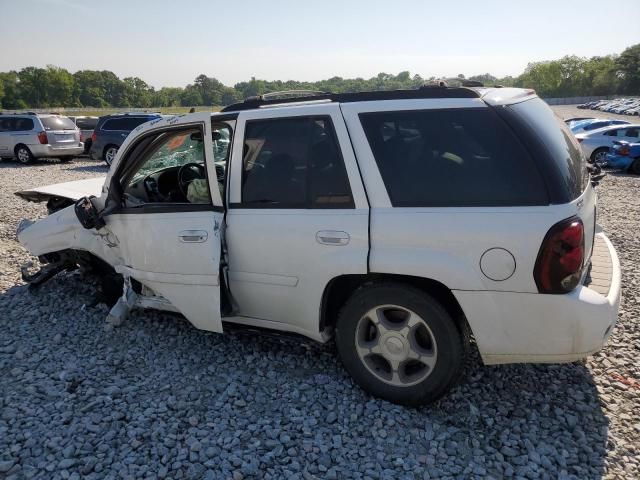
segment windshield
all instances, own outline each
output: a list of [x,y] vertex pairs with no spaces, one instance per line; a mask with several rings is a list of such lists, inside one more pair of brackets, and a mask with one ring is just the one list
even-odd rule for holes
[[162,136],[162,140],[156,150],[141,167],[131,180],[130,184],[166,168],[181,166],[191,163],[204,164],[204,151],[202,137],[199,131],[191,131],[183,133],[170,135],[166,134]]
[[72,120],[67,117],[55,116],[50,117],[39,117],[46,131],[47,130],[75,130],[76,126]]

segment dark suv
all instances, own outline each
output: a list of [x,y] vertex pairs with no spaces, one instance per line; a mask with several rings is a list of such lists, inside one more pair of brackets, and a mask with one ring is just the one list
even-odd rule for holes
[[132,130],[144,123],[162,116],[157,113],[127,113],[125,114],[115,114],[100,117],[91,139],[90,157],[95,160],[103,160],[110,166],[119,148]]

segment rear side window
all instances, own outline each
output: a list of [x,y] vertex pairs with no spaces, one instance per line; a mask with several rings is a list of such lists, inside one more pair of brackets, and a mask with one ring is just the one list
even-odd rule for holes
[[15,118],[13,122],[11,130],[14,131],[30,131],[34,129],[34,121],[30,118]]
[[538,97],[508,106],[509,112],[514,113],[517,121],[522,122],[529,127],[529,134],[534,136],[543,147],[550,161],[555,167],[560,176],[564,195],[559,196],[558,200],[573,200],[582,194],[588,183],[588,173],[586,167],[586,161],[577,141],[573,135],[560,118],[556,116],[549,106]]
[[529,154],[492,110],[488,108],[469,109],[433,110],[365,113],[359,116],[393,206],[404,207],[501,206],[547,205],[548,199],[544,183]]
[[242,206],[253,208],[355,208],[343,160],[330,118],[324,117],[301,117],[253,121],[246,122],[245,134],[242,183]]
[[67,117],[39,117],[46,131],[47,130],[75,130],[76,126],[72,120]]
[[98,119],[88,118],[79,118],[76,120],[76,124],[79,129],[86,130],[91,130],[95,129],[96,125],[97,125]]

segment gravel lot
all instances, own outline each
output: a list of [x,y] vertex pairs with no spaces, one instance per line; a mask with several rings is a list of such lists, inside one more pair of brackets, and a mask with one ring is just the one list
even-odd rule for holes
[[[123,326],[114,330],[105,327],[106,306],[91,306],[95,289],[75,273],[59,275],[36,292],[28,292],[19,277],[19,266],[29,257],[14,239],[19,218],[45,216],[45,207],[15,198],[12,192],[26,187],[105,174],[106,169],[93,161],[77,160],[70,164],[42,163],[29,166],[0,162],[0,448],[0,478],[305,478],[411,479],[416,478],[640,478],[640,328],[637,323],[640,312],[640,178],[621,174],[608,174],[600,188],[600,221],[618,250],[623,266],[624,298],[619,321],[607,348],[582,363],[559,365],[471,366],[462,384],[437,404],[417,410],[400,407],[368,397],[353,384],[336,359],[333,346],[238,333],[221,335],[199,332],[178,317],[150,312],[135,312]],[[571,107],[559,107],[562,116],[587,113]]]

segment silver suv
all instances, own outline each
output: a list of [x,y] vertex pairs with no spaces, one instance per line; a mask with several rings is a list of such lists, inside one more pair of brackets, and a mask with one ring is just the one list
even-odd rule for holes
[[42,114],[28,113],[25,114],[0,115],[0,158],[16,158],[21,163],[27,164],[37,158],[48,157],[58,158],[62,161],[69,161],[75,156],[82,154],[84,150],[84,145],[80,140],[80,132],[72,120],[66,117],[55,114]]

